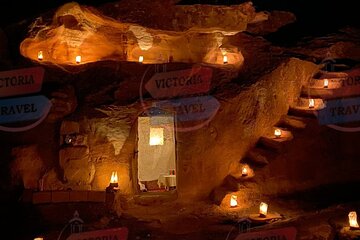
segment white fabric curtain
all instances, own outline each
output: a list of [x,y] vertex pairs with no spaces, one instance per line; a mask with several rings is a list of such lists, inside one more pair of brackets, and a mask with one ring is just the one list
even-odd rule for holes
[[[175,158],[175,146],[174,123],[174,117],[170,115],[171,116],[163,116],[141,117],[138,118],[138,181],[149,181],[158,180],[161,176],[169,174],[170,169],[176,169]],[[150,128],[163,128],[163,145],[154,145],[152,146],[149,144],[150,140]]]

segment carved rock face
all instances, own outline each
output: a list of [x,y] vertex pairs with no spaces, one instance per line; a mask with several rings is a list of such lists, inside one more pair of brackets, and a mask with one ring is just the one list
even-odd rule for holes
[[65,87],[56,91],[51,94],[51,97],[52,107],[48,116],[47,117],[47,121],[51,122],[55,122],[56,121],[61,120],[66,116],[74,112],[77,106],[77,98],[75,95],[75,91],[73,87],[71,86],[65,86]]
[[[248,23],[266,20],[268,18],[259,18],[251,4],[246,3],[238,6],[227,7],[211,6],[179,6],[175,7],[171,31],[154,29],[134,24],[118,22],[103,15],[91,8],[80,6],[76,3],[69,3],[59,8],[55,15],[51,24],[39,27],[36,31],[31,33],[32,37],[25,39],[20,46],[20,51],[23,56],[43,64],[70,65],[75,66],[81,64],[105,60],[124,61],[138,61],[140,55],[144,57],[144,63],[163,63],[172,60],[176,62],[223,64],[222,57],[227,49],[232,49],[229,54],[234,54],[234,65],[239,66],[243,63],[243,57],[236,47],[230,45],[222,48],[223,41],[230,35],[246,30]],[[43,60],[38,60],[37,55],[39,51],[43,51]],[[78,56],[82,57],[80,61],[74,59]]]
[[12,149],[12,154],[15,159],[11,167],[11,171],[12,173],[13,179],[18,179],[23,182],[23,186],[27,189],[37,189],[39,182],[38,182],[42,175],[45,170],[45,165],[40,156],[37,145],[30,145],[28,146],[17,147]]

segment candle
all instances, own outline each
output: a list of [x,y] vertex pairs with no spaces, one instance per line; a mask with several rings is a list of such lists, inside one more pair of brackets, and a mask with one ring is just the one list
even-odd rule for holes
[[43,60],[43,53],[44,52],[40,51],[38,53],[38,60]]
[[237,205],[237,196],[235,195],[231,195],[230,202],[230,207],[236,207]]
[[315,103],[314,99],[309,99],[309,108],[314,108]]
[[34,240],[44,240],[44,238],[42,237],[38,237],[34,238]]
[[247,176],[248,174],[248,172],[247,167],[243,167],[242,170],[242,176]]
[[328,88],[329,81],[327,80],[329,79],[324,79],[324,88]]
[[75,58],[77,64],[81,63],[81,56],[80,55],[76,56],[76,60]]
[[280,129],[275,129],[274,134],[276,138],[280,138],[282,134],[282,133]]
[[351,211],[353,212],[349,212],[348,217],[349,217],[349,221],[350,229],[359,229],[359,226],[357,220],[357,215],[355,211]]
[[143,63],[144,57],[141,55],[140,54],[138,61],[139,63]]
[[259,209],[260,217],[266,217],[268,209],[268,204],[267,204],[263,202],[261,202],[260,205]]
[[110,182],[110,186],[114,187],[118,187],[118,176],[116,171],[113,171],[111,177]]
[[223,63],[226,64],[228,63],[228,60],[227,55],[224,55],[223,58]]

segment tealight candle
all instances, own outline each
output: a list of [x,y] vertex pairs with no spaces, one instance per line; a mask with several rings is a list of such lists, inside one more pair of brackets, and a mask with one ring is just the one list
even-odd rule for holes
[[268,204],[267,204],[263,202],[260,203],[259,211],[260,217],[266,217],[268,209]]
[[230,207],[236,207],[237,205],[237,196],[235,195],[231,195],[230,202]]
[[279,129],[275,129],[274,134],[276,138],[280,138],[282,134],[282,131]]
[[44,52],[40,51],[38,53],[38,60],[43,60],[43,53]]
[[357,215],[355,211],[351,211],[353,212],[349,212],[348,217],[349,217],[349,221],[350,229],[359,229],[359,225],[357,221]]
[[223,63],[226,64],[228,63],[228,59],[227,55],[224,55],[223,58]]
[[329,83],[328,79],[324,79],[324,88],[328,88]]
[[242,176],[247,176],[248,175],[248,171],[247,167],[243,167],[242,170]]
[[79,55],[77,56],[76,56],[75,60],[77,64],[81,63],[81,56]]
[[315,103],[314,99],[309,99],[309,108],[314,108],[315,104]]

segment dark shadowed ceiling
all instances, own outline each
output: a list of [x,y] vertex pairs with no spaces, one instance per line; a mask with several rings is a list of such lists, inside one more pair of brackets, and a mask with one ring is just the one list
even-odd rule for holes
[[[275,33],[267,35],[266,38],[275,44],[284,45],[291,45],[296,42],[305,37],[315,37],[333,33],[346,26],[354,26],[359,27],[360,22],[358,17],[359,11],[354,0],[298,0],[252,0],[257,11],[269,10],[267,11],[278,10],[289,11],[294,13],[297,17],[297,21],[284,27]],[[8,0],[1,1],[0,14],[0,28],[6,29],[6,26],[19,22],[26,19],[29,20],[24,24],[27,24],[34,18],[45,12],[57,9],[60,6],[71,1],[59,0],[34,0],[30,1]],[[171,0],[180,4],[211,4],[224,5],[239,4],[245,2],[244,0]],[[80,0],[76,2],[81,4],[95,7],[106,3],[116,1],[100,0]],[[122,0],[125,1],[137,1],[140,5],[142,0]],[[162,0],[165,1],[172,1],[170,0]]]
[[[331,28],[346,24],[359,24],[357,1],[351,0],[343,0],[339,1],[331,0],[315,0],[254,0],[253,3],[260,10],[271,10],[275,9],[280,10],[287,10],[293,12],[297,15],[299,20],[305,23],[312,23],[317,26],[320,25],[325,28]],[[0,13],[1,26],[27,18],[36,16],[43,12],[57,7],[69,1],[59,0],[34,0],[30,1],[4,0],[1,3]],[[178,0],[180,4],[221,4],[225,5],[236,4],[246,1],[242,0]],[[80,0],[76,2],[83,4],[96,6],[107,2],[113,2],[115,1],[99,0]],[[327,27],[323,25],[328,24]]]

